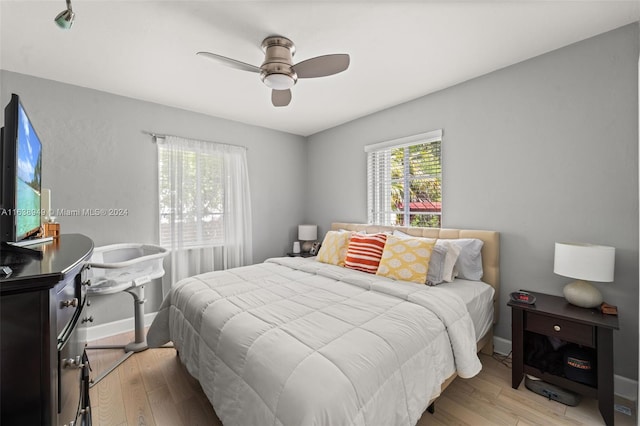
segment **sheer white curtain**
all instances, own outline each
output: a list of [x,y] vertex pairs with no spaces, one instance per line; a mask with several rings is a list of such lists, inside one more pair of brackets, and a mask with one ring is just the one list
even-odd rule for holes
[[246,148],[230,145],[167,136],[157,139],[158,146],[159,202],[160,244],[171,249],[170,260],[171,285],[186,277],[201,273],[251,264],[252,260],[251,208],[246,153]]

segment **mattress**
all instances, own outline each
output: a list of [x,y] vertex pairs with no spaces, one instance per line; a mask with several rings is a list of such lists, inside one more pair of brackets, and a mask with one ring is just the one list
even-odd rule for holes
[[472,377],[482,369],[476,353],[476,330],[467,307],[478,304],[470,294],[483,294],[471,285],[459,282],[433,287],[403,282],[302,258],[275,258],[260,264],[204,274],[186,279],[174,286],[163,302],[147,336],[150,347],[173,341],[186,368],[196,378],[225,426],[257,424],[288,425],[415,425],[431,400],[439,395],[442,383],[455,373],[462,377]]
[[477,342],[493,327],[494,311],[493,299],[495,294],[495,290],[492,286],[480,281],[473,281],[461,279],[455,279],[453,282],[440,284],[439,287],[444,291],[452,292],[459,296],[464,302],[474,325],[476,340]]

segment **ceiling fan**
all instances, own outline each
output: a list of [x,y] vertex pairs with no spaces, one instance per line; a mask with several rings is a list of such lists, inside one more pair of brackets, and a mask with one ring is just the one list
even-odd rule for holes
[[350,59],[349,54],[333,54],[320,56],[305,60],[294,65],[292,58],[295,53],[295,44],[287,38],[282,36],[269,36],[262,41],[262,48],[265,53],[265,59],[260,67],[249,64],[223,56],[208,52],[197,52],[197,54],[215,61],[223,65],[249,72],[258,73],[265,85],[272,89],[271,103],[277,107],[287,106],[291,100],[291,89],[296,83],[298,78],[312,78],[328,76],[344,71],[349,67]]

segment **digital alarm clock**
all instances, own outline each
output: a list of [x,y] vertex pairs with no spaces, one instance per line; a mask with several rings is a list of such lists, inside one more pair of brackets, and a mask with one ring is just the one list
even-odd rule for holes
[[531,304],[535,304],[536,299],[535,296],[525,291],[519,290],[521,291],[515,291],[511,293],[510,294],[510,300],[517,303]]

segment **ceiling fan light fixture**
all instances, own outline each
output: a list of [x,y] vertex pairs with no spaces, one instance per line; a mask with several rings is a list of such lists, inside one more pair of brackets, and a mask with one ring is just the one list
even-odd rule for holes
[[261,81],[272,90],[272,104],[276,107],[288,106],[292,98],[291,89],[296,83],[299,78],[309,78],[324,77],[345,71],[349,66],[350,58],[348,54],[332,54],[314,57],[298,63],[294,65],[292,58],[296,47],[290,39],[280,36],[269,36],[263,40],[262,47],[265,53],[265,58],[260,67],[249,64],[214,53],[203,51],[197,52],[197,55],[208,58],[220,64],[241,70],[260,74]]
[[56,16],[55,21],[58,26],[63,29],[70,29],[73,23],[76,14],[72,11],[71,0],[66,0],[67,8]]
[[274,73],[266,75],[263,79],[264,84],[272,89],[279,90],[285,90],[289,89],[294,86],[295,82],[294,78],[286,74]]

